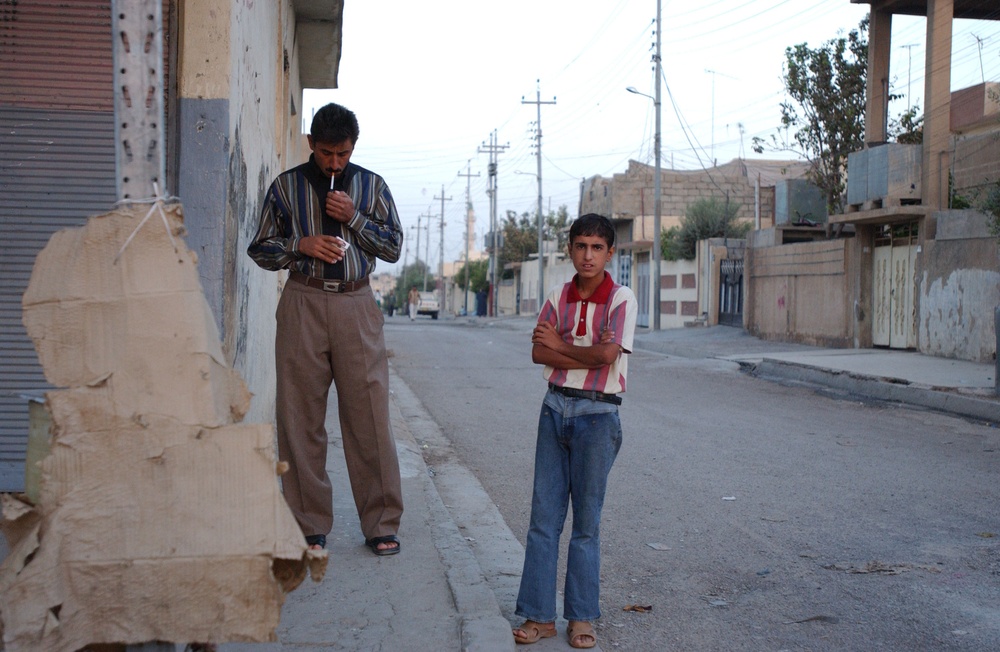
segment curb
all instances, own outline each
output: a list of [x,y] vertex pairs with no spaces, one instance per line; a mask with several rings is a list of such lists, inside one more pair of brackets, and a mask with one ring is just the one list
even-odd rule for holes
[[[509,622],[503,616],[496,598],[475,555],[454,521],[429,473],[419,445],[408,426],[393,391],[390,395],[390,409],[395,438],[404,440],[417,452],[428,510],[433,521],[432,534],[435,546],[446,569],[446,579],[461,621],[461,651],[466,652],[494,652],[515,649]],[[405,384],[390,366],[390,385]]]
[[964,417],[995,423],[1000,422],[1000,405],[997,401],[966,394],[952,390],[916,385],[902,380],[879,377],[839,370],[833,370],[794,362],[766,358],[751,367],[751,375],[765,379],[788,379],[818,384],[874,399],[909,404]]

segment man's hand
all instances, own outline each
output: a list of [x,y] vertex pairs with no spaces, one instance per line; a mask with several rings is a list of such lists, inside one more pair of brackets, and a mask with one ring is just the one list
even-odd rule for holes
[[353,202],[348,194],[342,191],[331,191],[326,194],[325,207],[326,214],[335,220],[342,223],[346,223],[353,219],[355,211]]
[[304,254],[331,264],[336,263],[343,259],[346,249],[342,247],[341,242],[337,237],[326,235],[320,235],[316,236],[308,236],[299,240],[298,247],[299,251]]

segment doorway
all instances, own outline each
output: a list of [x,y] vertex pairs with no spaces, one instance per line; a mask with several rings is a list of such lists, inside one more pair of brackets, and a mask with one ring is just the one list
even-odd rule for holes
[[918,246],[918,223],[913,222],[880,226],[875,236],[873,252],[873,345],[901,349],[916,348],[916,321],[914,296],[916,291],[915,262]]

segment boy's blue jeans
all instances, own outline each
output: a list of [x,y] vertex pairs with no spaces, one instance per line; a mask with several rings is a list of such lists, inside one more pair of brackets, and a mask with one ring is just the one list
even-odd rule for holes
[[515,614],[539,623],[555,622],[556,618],[556,595],[559,542],[571,497],[573,512],[564,594],[563,617],[568,620],[589,621],[599,618],[600,540],[600,521],[608,476],[621,445],[622,434],[617,405],[587,399],[571,398],[549,391],[544,400],[539,419],[530,525],[527,537],[524,565]]

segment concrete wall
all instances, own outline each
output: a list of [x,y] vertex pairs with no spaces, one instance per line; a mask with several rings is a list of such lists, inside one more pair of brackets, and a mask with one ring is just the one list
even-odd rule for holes
[[[539,313],[541,303],[538,296],[538,262],[536,258],[522,262],[518,282],[520,286],[520,305],[519,309],[521,314],[531,315]],[[554,252],[548,252],[545,258],[544,296],[540,299],[543,301],[552,288],[559,286],[570,280],[575,272],[573,266],[567,259],[566,255]]]
[[[756,182],[739,162],[735,161],[709,170],[661,170],[661,223],[664,229],[671,223],[676,223],[684,216],[689,205],[701,199],[712,197],[733,202],[739,206],[737,217],[754,220],[758,196],[755,187]],[[581,213],[595,212],[614,219],[654,215],[654,187],[655,167],[630,160],[627,172],[613,175],[610,181],[603,177],[591,177],[584,182]],[[760,187],[759,199],[762,221],[769,224],[774,223],[774,180],[769,180]],[[794,169],[789,178],[801,176],[801,164],[789,163],[789,167]]]
[[938,228],[935,240],[925,241],[921,255],[918,279],[918,348],[924,354],[988,363],[996,359],[996,339],[994,325],[994,310],[1000,303],[1000,253],[997,241],[986,233],[984,214],[974,211],[946,211],[936,214]]
[[839,239],[810,243],[802,243],[771,247],[746,249],[745,276],[748,289],[744,304],[744,319],[748,332],[763,339],[798,342],[818,346],[853,347],[856,329],[852,279],[858,270],[858,248],[854,239]]
[[189,245],[198,253],[201,279],[222,334],[226,356],[246,380],[254,397],[247,421],[270,421],[273,417],[274,389],[273,347],[275,327],[274,316],[282,275],[260,270],[244,253],[256,229],[263,192],[277,173],[304,160],[305,142],[300,133],[301,88],[298,83],[298,59],[294,39],[295,19],[290,1],[246,3],[229,0],[203,0],[182,3],[179,19],[178,78],[179,149],[178,192],[184,204]]

